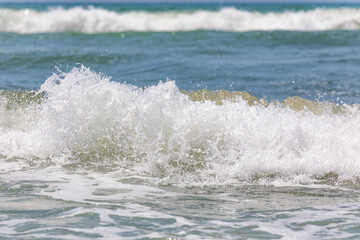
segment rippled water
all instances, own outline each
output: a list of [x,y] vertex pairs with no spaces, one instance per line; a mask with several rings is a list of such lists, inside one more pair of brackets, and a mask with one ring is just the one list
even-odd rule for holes
[[9,239],[120,239],[300,239],[359,238],[359,190],[360,162],[359,39],[359,6],[354,4],[227,5],[201,4],[122,4],[88,5],[0,4],[0,238]]
[[58,168],[48,168],[44,170],[37,169],[4,174],[8,182],[1,184],[1,231],[3,237],[18,238],[52,238],[56,239],[91,238],[134,238],[227,239],[240,238],[273,239],[316,238],[320,239],[358,237],[359,218],[358,195],[357,191],[324,185],[289,185],[278,183],[267,185],[250,184],[244,185],[179,186],[168,184],[155,184],[153,179],[140,178],[136,176],[125,177],[122,173],[101,174],[95,173],[81,174],[77,172],[70,173]]

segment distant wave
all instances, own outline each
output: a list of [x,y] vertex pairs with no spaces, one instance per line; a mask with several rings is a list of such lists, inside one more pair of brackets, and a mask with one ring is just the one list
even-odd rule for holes
[[270,31],[274,30],[307,31],[346,30],[360,30],[360,8],[340,8],[324,9],[320,8],[307,11],[296,11],[274,12],[260,13],[262,12],[240,10],[233,8],[223,8],[217,11],[202,10],[188,11],[151,12],[141,11],[117,12],[100,8],[90,7],[75,7],[68,9],[57,7],[41,12],[30,9],[23,9],[19,10],[0,8],[0,31],[27,34],[34,33],[57,32],[75,32],[92,34],[97,33],[133,31],[146,32],[167,32],[186,31],[205,30],[238,32],[249,31]]

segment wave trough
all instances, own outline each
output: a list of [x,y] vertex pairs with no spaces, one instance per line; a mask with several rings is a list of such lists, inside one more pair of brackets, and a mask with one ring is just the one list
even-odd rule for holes
[[330,176],[340,181],[355,180],[360,176],[360,113],[357,106],[342,106],[347,112],[334,113],[324,111],[318,115],[306,110],[309,103],[305,101],[303,109],[294,108],[285,101],[281,104],[267,104],[243,93],[231,95],[230,99],[221,97],[221,103],[212,100],[203,92],[204,98],[199,100],[199,92],[183,94],[176,86],[174,81],[170,81],[142,89],[131,85],[112,82],[109,78],[91,71],[87,68],[81,67],[66,73],[53,74],[42,86],[40,91],[21,93],[2,91],[0,99],[0,153],[3,171],[10,171],[13,162],[36,164],[54,164],[66,167],[80,166],[87,168],[110,171],[122,169],[136,173],[187,181],[253,181],[254,179],[281,178],[303,181],[316,181]]
[[169,32],[202,30],[240,32],[249,31],[271,31],[275,30],[296,31],[316,31],[339,30],[359,30],[360,20],[360,9],[356,8],[348,8],[326,9],[321,8],[305,11],[268,12],[264,13],[253,11],[249,11],[232,8],[225,8],[215,11],[204,10],[188,11],[151,12],[141,11],[117,12],[95,7],[75,7],[68,9],[57,7],[41,12],[30,9],[23,9],[19,10],[0,8],[0,32],[11,32],[24,34],[37,33],[64,32],[75,32],[91,34],[99,33],[133,31],[144,32]]

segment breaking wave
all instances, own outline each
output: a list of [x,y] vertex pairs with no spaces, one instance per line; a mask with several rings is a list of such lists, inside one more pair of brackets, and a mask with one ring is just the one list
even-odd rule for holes
[[96,73],[85,67],[79,67],[69,72],[53,74],[41,87],[40,91],[15,91],[5,90],[0,93],[0,171],[10,171],[12,163],[22,163],[26,166],[37,166],[41,164],[59,165],[69,168],[82,168],[103,171],[116,171],[121,169],[135,173],[182,181],[253,181],[257,179],[279,178],[303,181],[318,181],[331,178],[338,181],[355,180],[360,177],[360,113],[358,105],[338,105],[330,103],[310,101],[299,97],[291,97],[282,102],[269,103],[244,92],[215,91],[201,90],[192,92],[180,91],[176,86],[174,81],[161,82],[157,85],[143,88],[111,81],[108,77]]
[[133,31],[146,32],[167,32],[203,30],[241,32],[246,31],[271,31],[275,30],[298,31],[354,30],[359,30],[360,20],[360,9],[356,8],[335,8],[331,9],[319,8],[313,10],[303,11],[265,12],[247,11],[229,7],[214,11],[205,10],[185,11],[152,12],[140,11],[117,12],[100,8],[90,7],[74,7],[69,9],[59,8],[51,8],[46,11],[38,11],[30,9],[24,9],[16,10],[12,9],[0,8],[0,31],[26,34],[31,33],[60,32],[75,32],[92,34],[97,33]]

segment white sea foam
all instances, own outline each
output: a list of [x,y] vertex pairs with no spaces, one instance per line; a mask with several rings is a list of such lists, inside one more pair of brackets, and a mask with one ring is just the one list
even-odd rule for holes
[[359,30],[360,18],[360,8],[342,8],[324,9],[320,8],[312,10],[304,11],[266,12],[266,13],[242,10],[234,8],[223,8],[217,11],[202,10],[190,11],[151,12],[141,11],[117,12],[95,7],[75,7],[68,9],[64,9],[59,7],[40,12],[30,9],[25,9],[17,10],[0,8],[0,32],[8,32],[23,33],[64,32],[97,33],[112,32],[134,31],[147,32],[158,32],[163,31],[167,32],[205,30],[226,31],[242,32],[245,31],[270,31],[274,30],[307,31],[346,30]]
[[[199,180],[204,181],[246,181],[256,178],[279,177],[289,179],[306,179],[307,184],[312,179],[322,177],[329,173],[337,175],[339,180],[352,180],[360,177],[360,112],[354,107],[348,107],[353,113],[316,115],[310,112],[295,112],[289,108],[272,105],[266,107],[260,104],[252,106],[240,98],[236,101],[225,101],[222,106],[210,101],[200,102],[190,101],[187,95],[180,92],[173,80],[143,89],[126,84],[117,83],[82,66],[67,73],[54,74],[40,87],[47,95],[42,102],[19,108],[9,108],[6,104],[6,99],[1,99],[0,132],[0,161],[12,160],[38,162],[44,161],[59,165],[77,164],[81,166],[110,169],[125,169],[137,174],[142,174],[185,181]],[[5,125],[12,114],[16,114],[18,120]]]

